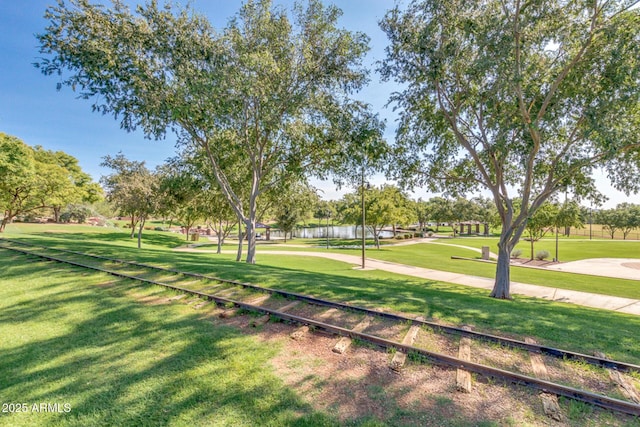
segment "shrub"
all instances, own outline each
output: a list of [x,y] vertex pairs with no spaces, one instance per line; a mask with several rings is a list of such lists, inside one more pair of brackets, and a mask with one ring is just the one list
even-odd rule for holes
[[428,237],[432,237],[434,233],[432,232],[434,231],[428,231],[427,234]]
[[537,250],[535,257],[539,260],[543,260],[549,257],[550,255],[548,251],[544,250],[539,250],[538,252]]
[[511,258],[519,258],[522,253],[522,250],[520,249],[514,249],[511,253]]

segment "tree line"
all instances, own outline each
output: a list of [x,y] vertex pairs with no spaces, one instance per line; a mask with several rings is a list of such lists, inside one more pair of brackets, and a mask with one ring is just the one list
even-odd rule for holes
[[339,183],[364,189],[366,177],[385,166],[387,175],[407,188],[420,187],[461,197],[486,189],[501,221],[494,298],[510,298],[509,255],[537,211],[557,194],[570,193],[576,198],[598,198],[592,175],[597,168],[604,167],[615,186],[628,192],[640,190],[639,92],[640,72],[640,14],[635,1],[580,1],[570,4],[555,0],[535,2],[508,1],[412,0],[403,10],[399,4],[388,11],[379,24],[388,37],[386,55],[376,70],[383,80],[395,82],[399,88],[388,100],[401,113],[393,145],[382,139],[384,122],[355,96],[371,75],[362,62],[369,45],[368,35],[338,27],[339,9],[316,0],[295,3],[291,10],[273,6],[270,0],[247,0],[223,29],[214,29],[207,19],[188,8],[151,2],[132,11],[119,1],[108,8],[83,0],[71,0],[46,9],[47,28],[37,36],[42,57],[37,64],[45,75],[59,76],[58,86],[67,86],[93,102],[94,110],[117,117],[125,130],[142,129],[149,138],[163,138],[169,131],[204,166],[203,175],[212,180],[246,231],[248,246],[246,262],[255,263],[255,232],[260,200],[300,181],[303,176],[334,176]]
[[15,217],[38,213],[44,210],[51,211],[56,222],[75,217],[83,217],[88,214],[82,205],[99,201],[103,196],[102,188],[96,183],[80,167],[76,158],[64,152],[47,150],[40,146],[31,147],[16,137],[0,132],[0,211],[4,212],[0,225],[0,232],[4,231],[6,227]]

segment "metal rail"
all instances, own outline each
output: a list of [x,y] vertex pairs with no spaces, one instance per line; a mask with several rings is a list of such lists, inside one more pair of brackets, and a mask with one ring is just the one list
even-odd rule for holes
[[522,341],[505,337],[464,329],[458,327],[442,325],[428,320],[420,320],[396,314],[377,311],[358,306],[325,300],[302,294],[258,286],[253,284],[220,278],[202,274],[185,272],[174,269],[159,267],[147,264],[73,251],[42,246],[3,238],[1,240],[25,246],[37,247],[47,250],[52,250],[97,259],[151,269],[163,272],[168,272],[201,279],[205,279],[238,286],[257,291],[281,296],[291,299],[297,299],[312,304],[347,310],[386,319],[427,326],[439,332],[458,335],[491,342],[514,348],[547,355],[558,358],[570,360],[579,360],[597,366],[622,372],[640,372],[640,365],[608,359],[538,344],[532,344]]
[[393,348],[403,351],[408,354],[418,354],[440,365],[463,369],[486,376],[528,386],[544,392],[550,393],[581,401],[607,409],[640,417],[640,405],[625,401],[524,375],[476,363],[439,353],[434,352],[371,335],[307,318],[210,294],[127,274],[116,272],[102,268],[15,248],[1,246],[2,248],[45,259],[93,270],[123,278],[130,279],[159,286],[193,295],[225,305],[231,304],[242,309],[270,315],[288,321],[304,325],[312,326],[337,335],[360,339],[387,349]]

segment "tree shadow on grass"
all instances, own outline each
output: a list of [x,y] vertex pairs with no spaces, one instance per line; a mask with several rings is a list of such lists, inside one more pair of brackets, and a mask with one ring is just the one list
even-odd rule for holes
[[[103,274],[90,275],[84,283],[69,285],[81,270],[65,267],[56,268],[55,279],[29,287],[40,299],[19,294],[23,277],[36,274],[52,276],[50,263],[21,264],[19,254],[3,258],[9,263],[0,273],[0,280],[11,283],[0,292],[12,298],[13,304],[0,303],[0,325],[17,327],[26,322],[28,341],[21,337],[0,353],[0,389],[5,400],[33,402],[70,402],[73,408],[69,414],[27,414],[6,419],[10,425],[205,425],[338,425],[333,411],[331,415],[312,410],[293,389],[287,387],[265,367],[278,349],[252,339],[245,331],[218,324],[214,327],[175,306],[146,306],[132,302],[126,291],[135,288],[144,292],[145,287],[128,282],[105,288],[96,286],[111,280]],[[606,325],[604,313],[594,310],[577,314],[560,304],[525,300],[510,302],[489,300],[480,292],[433,282],[379,278],[363,279],[264,266],[249,266],[223,260],[212,260],[199,254],[187,254],[172,261],[179,267],[208,270],[212,273],[236,274],[247,280],[268,277],[294,290],[308,290],[311,282],[314,295],[330,294],[341,300],[358,300],[370,305],[408,302],[420,313],[495,327],[512,325],[519,331],[537,330],[543,327],[566,329],[568,334],[584,334],[586,329],[601,322],[600,333],[620,336],[619,325]],[[409,394],[398,377],[387,376],[366,389],[367,399],[349,400],[350,380],[340,379],[336,387],[347,391],[332,397],[335,406],[375,402],[381,407],[370,416],[349,421],[353,426],[377,423],[439,425],[474,425],[475,421],[465,418],[465,408],[452,401],[432,398],[416,400],[409,409],[396,403]],[[491,409],[480,407],[476,419],[492,419]],[[364,377],[375,376],[377,371],[372,366],[364,371]],[[53,326],[55,330],[39,337],[39,329]],[[588,314],[595,316],[591,323],[581,320]],[[631,322],[628,328],[638,330],[639,322]],[[336,364],[335,375],[339,377],[341,366]],[[156,293],[159,288],[147,288]]]
[[[69,244],[76,246],[73,250],[79,250],[87,245],[92,246],[98,243],[113,245],[125,245],[137,248],[137,237],[130,238],[130,230],[113,231],[96,233],[88,232],[61,232],[47,231],[37,234],[21,235],[19,239],[34,244],[51,245],[57,242],[62,244],[69,249]],[[187,243],[184,236],[175,233],[161,232],[148,230],[143,232],[142,247],[149,246],[157,246],[169,248],[175,248]]]
[[[373,271],[363,272],[359,278],[341,262],[325,260],[327,272],[313,272],[308,269],[316,269],[319,261],[311,257],[296,257],[292,264],[300,267],[271,266],[263,264],[251,265],[233,261],[233,256],[204,253],[169,252],[155,248],[141,250],[119,246],[109,246],[90,241],[77,244],[79,251],[133,260],[226,279],[243,281],[263,286],[306,294],[321,298],[360,306],[379,307],[458,325],[469,324],[478,330],[522,339],[527,336],[534,336],[547,345],[590,354],[596,351],[602,351],[612,358],[640,364],[640,343],[636,338],[640,333],[640,317],[532,298],[515,296],[513,301],[505,301],[488,298],[488,291]],[[59,241],[61,247],[69,246],[69,241]]]
[[[386,376],[377,383],[384,391],[368,386],[366,395],[352,401],[342,399],[356,386],[348,380],[338,379],[336,387],[346,392],[329,398],[328,407],[349,407],[371,402],[380,406],[375,412],[338,421],[335,412],[316,411],[298,394],[302,387],[284,385],[282,380],[274,376],[269,362],[279,351],[278,347],[253,338],[251,333],[217,323],[213,326],[195,314],[185,314],[186,307],[179,305],[148,306],[132,301],[129,291],[148,292],[146,287],[127,282],[105,287],[110,279],[98,273],[87,276],[86,281],[77,280],[78,268],[62,267],[51,273],[50,263],[37,262],[24,269],[20,255],[7,255],[4,259],[11,263],[0,272],[0,282],[9,284],[1,289],[0,324],[5,330],[22,331],[1,346],[0,359],[0,385],[3,401],[58,404],[61,409],[70,403],[70,412],[31,413],[13,414],[0,418],[0,425],[86,426],[99,425],[190,425],[304,426],[412,424],[418,420],[424,425],[443,425],[442,405],[433,399],[420,399],[413,408],[407,409],[386,399],[400,400],[410,391],[401,387],[403,380],[396,376]],[[474,421],[466,418],[464,409],[454,402],[447,402],[447,412],[455,414],[453,426],[475,425]],[[375,368],[364,372],[365,377],[376,375]],[[337,377],[342,369],[337,363],[333,368]],[[46,283],[33,279],[47,274]]]
[[[166,425],[171,424],[286,425],[316,414],[263,366],[277,349],[265,349],[233,328],[225,327],[213,328],[193,314],[186,315],[175,307],[148,307],[131,301],[120,287],[98,288],[92,283],[71,287],[68,280],[55,280],[47,285],[31,287],[30,298],[21,298],[14,304],[4,304],[0,313],[0,324],[6,330],[23,331],[5,341],[5,348],[0,354],[2,402],[49,403],[70,403],[72,412],[14,414],[0,422],[12,425]],[[0,279],[13,284],[2,290],[15,298],[20,287],[18,280],[27,273],[23,269],[9,266],[1,272]],[[45,274],[47,266],[33,265],[30,275],[39,269]]]

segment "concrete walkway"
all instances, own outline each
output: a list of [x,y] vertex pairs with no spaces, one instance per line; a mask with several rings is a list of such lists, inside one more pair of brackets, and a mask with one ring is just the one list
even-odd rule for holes
[[[640,315],[640,300],[554,288],[516,282],[511,281],[511,293],[555,301],[580,305],[594,308],[610,310],[629,314]],[[493,288],[494,279],[480,277],[412,266],[367,258],[365,264],[368,269],[376,269],[419,278],[444,282],[490,290]],[[258,257],[264,255],[308,256],[329,259],[352,264],[356,266],[361,266],[361,257],[352,255],[326,252],[305,252],[270,250],[257,253]],[[191,248],[180,248],[179,251],[202,252],[216,252]],[[234,251],[222,251],[226,253],[237,253]]]

